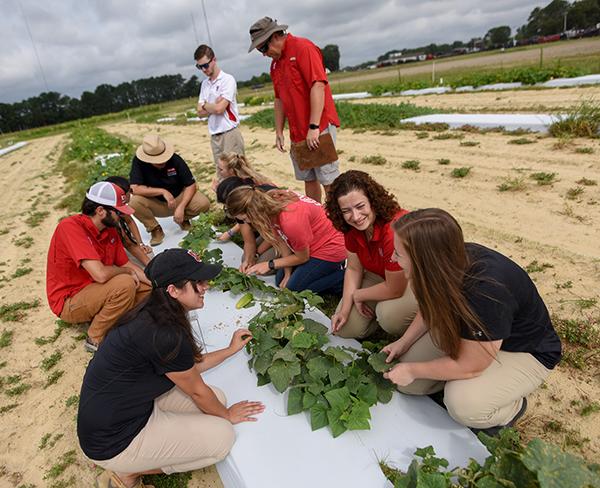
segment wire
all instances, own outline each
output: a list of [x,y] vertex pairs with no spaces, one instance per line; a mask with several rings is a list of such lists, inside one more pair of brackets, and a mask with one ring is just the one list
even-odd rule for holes
[[32,44],[35,55],[41,74],[44,84],[47,93],[50,91],[48,85],[42,65],[39,56],[34,39],[33,38],[28,21],[23,8],[20,0],[17,0],[17,4],[18,3],[25,22],[26,28]]

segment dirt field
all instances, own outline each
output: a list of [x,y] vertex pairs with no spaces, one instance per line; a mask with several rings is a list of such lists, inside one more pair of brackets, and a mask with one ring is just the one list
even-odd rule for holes
[[[343,169],[364,169],[389,188],[407,209],[436,206],[449,210],[460,220],[467,238],[502,251],[523,266],[539,265],[532,275],[551,312],[562,318],[577,318],[599,314],[598,304],[589,299],[600,298],[600,187],[576,183],[583,178],[600,182],[599,140],[575,140],[563,147],[556,147],[556,139],[527,135],[535,143],[520,145],[509,143],[518,137],[498,134],[464,134],[464,139],[435,139],[436,132],[420,139],[414,131],[356,133],[342,128],[337,134]],[[61,136],[35,140],[24,148],[0,158],[0,244],[2,248],[0,305],[40,299],[40,306],[29,311],[21,322],[0,322],[0,331],[13,331],[12,343],[0,350],[0,375],[4,380],[4,392],[0,392],[0,437],[5,447],[0,455],[0,487],[52,486],[51,467],[59,463],[63,454],[75,449],[75,461],[56,479],[73,481],[73,486],[91,486],[96,470],[79,452],[75,429],[76,406],[66,404],[69,397],[78,394],[83,371],[90,357],[76,338],[79,331],[68,329],[53,343],[37,346],[34,338],[53,336],[55,319],[47,306],[44,289],[46,252],[56,221],[65,214],[53,207],[62,196],[62,177],[53,169],[67,137]],[[553,372],[545,386],[529,397],[530,408],[518,427],[526,438],[540,435],[596,462],[600,457],[600,412],[582,417],[580,408],[600,399],[600,377],[598,369],[579,370],[562,365]],[[147,131],[159,130],[199,174],[212,164],[205,124],[182,126],[121,123],[106,127],[110,132],[139,141]],[[249,157],[258,169],[279,184],[301,189],[293,179],[288,157],[273,149],[273,131],[242,127]],[[569,90],[552,90],[486,94],[444,95],[429,98],[447,106],[491,106],[497,97],[530,100],[532,104],[573,103]],[[214,469],[194,473],[190,487],[215,487],[222,486]],[[8,396],[8,377],[20,374],[22,383],[32,387],[18,395]],[[536,172],[556,173],[556,183],[540,187],[529,175]],[[46,373],[40,366],[41,361],[56,351],[62,352],[62,360]],[[24,223],[33,210],[49,212],[36,229]],[[523,187],[520,191],[501,192],[496,188],[509,178],[518,180]],[[387,162],[378,166],[361,164],[362,157],[381,155]],[[465,178],[451,178],[451,171],[461,167],[472,168]],[[65,372],[56,383],[45,388],[48,376],[58,370]],[[419,160],[419,171],[400,168],[405,160]],[[34,268],[27,276],[12,277],[18,267]],[[26,236],[33,239],[29,249],[18,245]],[[38,447],[45,434],[53,435],[45,447]],[[594,153],[576,153],[577,148],[590,148]],[[466,141],[477,142],[475,146],[460,145]],[[439,159],[449,159],[449,164],[439,165]],[[207,189],[206,177],[199,182]]]

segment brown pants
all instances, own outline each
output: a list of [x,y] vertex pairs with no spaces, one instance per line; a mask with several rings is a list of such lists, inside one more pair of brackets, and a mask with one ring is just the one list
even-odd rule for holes
[[[397,387],[403,393],[417,395],[430,394],[444,389],[444,402],[451,417],[458,422],[469,427],[482,429],[490,427],[505,425],[513,419],[521,407],[523,398],[538,388],[551,371],[546,368],[529,353],[508,352],[500,350],[496,358],[480,376],[462,380],[443,381],[424,379],[419,379],[405,387]],[[435,346],[427,332],[399,359],[403,362],[421,362],[433,360],[447,355]]]
[[[147,423],[126,449],[112,459],[101,461],[91,460],[102,468],[123,473],[137,473],[159,469],[167,474],[196,470],[216,463],[224,459],[231,449],[235,440],[235,436],[232,424],[226,419],[206,414],[199,410],[190,397],[175,387],[155,400],[153,411]],[[220,389],[211,386],[220,402],[226,405],[225,395]]]
[[[135,216],[145,227],[148,232],[152,231],[159,224],[155,217],[164,217],[173,216],[174,210],[169,208],[166,201],[160,199],[155,197],[146,197],[138,195],[132,195],[129,204],[135,211]],[[207,197],[197,190],[193,197],[186,207],[184,213],[184,218],[188,220],[208,210],[210,203]],[[180,203],[183,197],[183,192],[175,198],[176,204]]]
[[[404,295],[398,298],[376,302],[366,302],[375,311],[376,319],[370,319],[362,316],[353,305],[347,321],[344,325],[337,333],[340,337],[349,338],[362,338],[367,337],[377,330],[379,326],[390,334],[397,336],[402,336],[414,318],[418,309],[418,305],[411,288],[407,285]],[[367,288],[383,282],[385,280],[380,276],[371,272],[365,271],[360,288]],[[337,308],[336,313],[341,308],[341,300]]]
[[71,323],[91,322],[88,331],[89,338],[94,342],[101,342],[120,316],[135,306],[150,293],[151,289],[148,285],[142,283],[136,288],[135,282],[132,276],[128,274],[118,274],[105,283],[91,283],[76,294],[66,300],[60,315],[61,319]]
[[232,152],[244,155],[244,141],[239,126],[231,130],[220,134],[212,135],[211,138],[211,147],[213,154],[214,162],[216,167],[219,158],[223,153]]

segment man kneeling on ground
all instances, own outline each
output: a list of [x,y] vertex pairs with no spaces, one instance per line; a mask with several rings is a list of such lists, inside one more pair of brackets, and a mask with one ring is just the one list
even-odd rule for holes
[[151,236],[150,245],[155,246],[161,244],[164,238],[164,233],[156,218],[172,216],[175,222],[186,232],[191,228],[190,219],[208,210],[210,203],[206,196],[198,192],[195,180],[188,166],[180,156],[175,153],[172,145],[153,133],[144,137],[143,142],[137,149],[133,159],[129,178],[133,195],[129,203],[135,210],[137,219],[141,221]]
[[116,229],[120,213],[132,215],[133,211],[126,203],[125,194],[118,186],[108,182],[99,182],[90,187],[82,204],[82,213],[63,219],[57,226],[50,242],[47,264],[47,297],[52,311],[63,320],[73,323],[91,322],[87,332],[86,349],[94,351],[118,318],[148,295],[152,287],[141,268],[129,261]]

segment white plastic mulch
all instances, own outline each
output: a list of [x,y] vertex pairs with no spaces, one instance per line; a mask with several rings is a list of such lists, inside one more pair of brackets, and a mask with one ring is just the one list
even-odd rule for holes
[[[222,389],[226,393],[229,404],[246,399],[262,401],[267,407],[257,422],[235,425],[236,443],[227,458],[216,466],[225,488],[281,488],[332,487],[343,486],[347,488],[384,487],[391,486],[381,472],[377,461],[382,460],[406,470],[416,448],[432,445],[439,455],[448,459],[451,466],[465,465],[470,457],[482,461],[486,456],[486,450],[468,429],[454,422],[444,410],[427,397],[413,397],[396,393],[391,402],[385,405],[379,404],[371,409],[371,430],[346,432],[334,440],[327,428],[311,432],[309,415],[303,413],[288,417],[286,413],[287,394],[280,394],[270,385],[257,388],[255,373],[249,370],[247,363],[249,356],[243,350],[217,367],[203,374],[205,381]],[[197,338],[204,343],[205,351],[213,351],[227,346],[234,330],[247,324],[248,320],[260,310],[258,306],[236,311],[235,304],[240,297],[210,289],[206,296],[204,308],[191,315]],[[171,219],[159,219],[167,237],[156,252],[168,247],[176,247],[184,235]],[[236,266],[240,263],[241,249],[232,243],[222,245],[225,264]],[[358,347],[358,342],[331,336],[331,344]],[[306,315],[328,326],[330,320],[319,311],[313,311]],[[148,235],[140,225],[140,230],[147,243]]]
[[4,148],[0,149],[0,156],[2,156],[27,145],[28,143],[27,141],[23,141],[11,145]]
[[401,123],[412,122],[417,124],[434,123],[447,123],[450,128],[459,128],[465,125],[469,125],[481,128],[503,128],[507,130],[525,129],[534,132],[547,132],[549,125],[558,120],[560,117],[544,114],[433,114],[403,119]]

